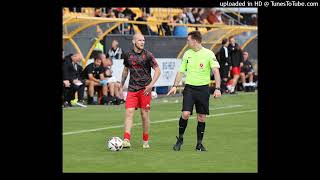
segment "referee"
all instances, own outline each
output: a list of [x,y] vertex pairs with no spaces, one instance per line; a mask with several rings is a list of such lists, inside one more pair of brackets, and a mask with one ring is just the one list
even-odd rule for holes
[[193,31],[188,34],[187,42],[190,49],[185,52],[182,61],[180,69],[176,76],[173,87],[170,90],[167,95],[174,94],[176,93],[177,87],[182,78],[183,73],[187,72],[186,73],[185,87],[183,93],[183,101],[182,114],[179,120],[179,136],[176,143],[173,147],[173,150],[179,151],[183,142],[183,137],[190,115],[192,115],[194,105],[196,106],[196,110],[198,123],[197,128],[197,144],[195,149],[198,151],[206,151],[206,150],[202,143],[205,127],[205,123],[206,115],[209,115],[209,101],[210,95],[209,90],[210,76],[211,68],[214,75],[216,87],[212,97],[216,98],[221,96],[220,87],[220,81],[219,64],[214,54],[211,50],[205,48],[201,46],[202,37],[200,31]]

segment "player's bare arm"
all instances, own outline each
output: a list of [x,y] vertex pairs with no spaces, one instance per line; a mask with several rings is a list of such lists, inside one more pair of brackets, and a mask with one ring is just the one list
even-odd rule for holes
[[128,74],[128,68],[126,67],[124,67],[122,74],[121,83],[121,87],[123,87],[127,78]]
[[215,83],[216,90],[214,91],[213,96],[215,98],[217,98],[221,96],[220,86],[221,82],[219,70],[218,68],[213,68],[213,70],[212,70],[214,75]]
[[171,95],[172,94],[176,94],[177,87],[179,84],[183,76],[183,73],[179,72],[178,71],[175,78],[174,85],[173,86],[167,94],[167,96]]
[[144,91],[144,95],[146,95],[152,91],[152,88],[160,76],[161,72],[159,66],[158,66],[154,68],[154,74],[152,80],[149,85],[146,86]]
[[99,80],[95,78],[94,78],[93,74],[89,73],[88,77],[89,75],[89,80],[93,81],[97,83],[100,83],[100,80]]

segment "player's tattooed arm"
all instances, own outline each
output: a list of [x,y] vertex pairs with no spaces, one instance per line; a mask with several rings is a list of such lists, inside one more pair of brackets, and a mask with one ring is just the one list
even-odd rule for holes
[[128,68],[126,67],[125,66],[122,73],[121,84],[123,87],[124,85],[128,75]]

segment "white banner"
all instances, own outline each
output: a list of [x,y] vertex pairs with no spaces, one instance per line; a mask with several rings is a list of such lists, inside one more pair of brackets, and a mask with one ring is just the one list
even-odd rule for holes
[[[173,85],[176,74],[180,67],[181,63],[181,59],[171,58],[156,58],[156,60],[158,63],[160,70],[161,70],[161,74],[158,80],[155,85],[155,87],[160,86],[171,86]],[[114,60],[113,63],[112,69],[113,73],[112,75],[119,81],[121,81],[121,78],[124,65],[123,64],[123,60]],[[130,75],[129,75],[127,79],[125,85],[125,89],[128,85],[128,83]],[[152,73],[151,77],[152,76],[153,77],[154,72],[152,68],[151,74]]]

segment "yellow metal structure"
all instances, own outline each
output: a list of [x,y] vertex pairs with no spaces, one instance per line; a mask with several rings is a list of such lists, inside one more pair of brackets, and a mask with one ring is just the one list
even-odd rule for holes
[[[78,52],[82,54],[85,59],[83,59],[83,65],[85,66],[96,44],[113,30],[124,23],[135,24],[145,24],[154,26],[161,25],[162,23],[168,21],[158,20],[152,20],[151,22],[131,21],[125,18],[109,18],[93,17],[89,17],[73,15],[67,15],[63,17],[63,45],[69,41],[76,50]],[[173,27],[176,26],[186,26],[189,28],[202,28],[200,32],[202,33],[203,37],[203,44],[210,45],[210,49],[214,50],[220,43],[222,39],[232,35],[237,35],[246,32],[253,31],[257,31],[257,26],[241,26],[218,24],[211,25],[205,24],[183,24],[169,23],[167,24]],[[104,23],[111,23],[110,27],[104,30],[104,31],[96,40],[92,45],[86,55],[84,55],[78,45],[73,39],[78,33],[86,29]],[[177,57],[180,58],[187,48],[187,43],[181,50]],[[257,36],[251,38],[243,45],[246,45]],[[207,30],[206,28],[210,28],[212,30]]]

